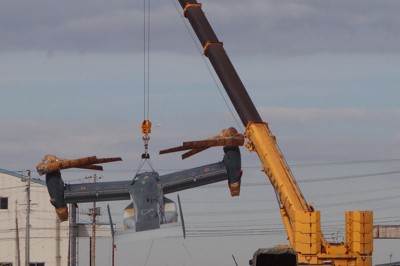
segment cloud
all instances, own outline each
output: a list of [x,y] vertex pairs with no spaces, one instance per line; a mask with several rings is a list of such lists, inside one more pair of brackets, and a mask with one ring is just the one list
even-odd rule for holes
[[45,154],[54,154],[61,157],[74,158],[96,155],[100,157],[113,157],[136,151],[135,142],[131,137],[126,126],[120,124],[118,129],[112,127],[108,127],[101,123],[91,123],[88,126],[87,123],[77,122],[73,123],[64,121],[48,123],[40,121],[29,121],[16,120],[12,121],[3,121],[5,126],[1,128],[0,143],[3,155],[0,167],[12,170],[22,168],[33,168]]
[[271,129],[272,133],[277,136],[279,144],[286,155],[292,162],[313,161],[325,161],[325,162],[353,160],[400,158],[399,148],[400,144],[399,139],[400,127],[397,122],[400,118],[400,109],[374,110],[369,110],[353,108],[335,109],[323,109],[307,108],[305,109],[293,108],[271,107],[273,108],[260,108],[261,117],[266,117]]
[[[380,1],[366,0],[325,2],[327,1],[297,1],[257,0],[249,2],[234,0],[221,0],[217,1],[203,1],[203,9],[214,27],[217,34],[231,51],[238,54],[268,53],[272,54],[345,53],[398,53],[400,49],[400,37],[397,33],[400,22],[397,11],[400,7],[399,1]],[[1,52],[13,50],[42,50],[52,52],[62,51],[85,52],[142,52],[143,18],[143,7],[134,1],[88,1],[84,2],[74,1],[60,4],[45,0],[32,2],[28,1],[9,1],[2,1],[0,8]],[[173,3],[152,2],[151,26],[152,46],[154,50],[180,53],[194,50],[186,50],[192,43],[181,21],[180,5],[177,12]]]
[[355,108],[331,109],[326,109],[308,108],[300,109],[280,107],[265,107],[260,109],[260,113],[266,117],[270,117],[271,119],[285,123],[297,124],[314,123],[322,120],[326,121],[327,120],[337,119],[348,120],[358,119],[366,117],[368,112],[367,111]]
[[384,126],[392,128],[400,128],[399,124],[394,122],[400,120],[400,109],[393,109],[371,110],[357,108],[353,107],[349,108],[326,108],[322,109],[316,108],[299,108],[277,107],[260,107],[259,110],[261,115],[277,122],[295,124],[301,124],[325,122],[340,121],[343,123],[353,123],[357,121],[364,123],[370,123],[371,127],[378,126]]
[[[356,135],[362,133],[367,136],[374,135],[385,135],[393,138],[400,130],[400,126],[397,122],[400,118],[400,109],[371,110],[356,108],[335,108],[329,109],[319,108],[298,108],[276,107],[259,107],[260,115],[272,125],[278,125],[283,128],[293,130],[293,128],[302,131],[306,131],[310,133],[314,131],[318,134],[323,130],[327,134],[335,135],[350,134]],[[352,130],[346,130],[347,126]]]
[[[400,127],[397,122],[400,117],[400,110],[396,109],[377,111],[369,111],[354,108],[342,109],[302,109],[274,107],[274,108],[260,108],[261,117],[267,117],[272,133],[276,135],[284,154],[291,163],[308,162],[319,162],[350,161],[373,159],[387,159],[400,157]],[[3,156],[0,167],[12,170],[23,170],[32,168],[39,162],[43,155],[50,153],[67,158],[76,158],[94,155],[105,157],[123,156],[124,162],[114,166],[107,166],[108,169],[135,169],[139,163],[140,155],[144,151],[139,128],[139,120],[132,125],[122,120],[113,122],[111,126],[95,120],[87,121],[63,121],[47,123],[43,121],[15,121],[5,121],[5,126],[1,128],[0,140]],[[215,115],[213,126],[201,129],[197,127],[179,125],[179,121],[159,127],[154,127],[151,135],[150,150],[155,167],[166,169],[180,169],[192,167],[217,161],[222,158],[222,152],[218,149],[211,149],[191,159],[182,161],[179,154],[159,156],[157,151],[179,145],[182,141],[203,139],[219,133],[218,123],[223,124],[221,116]],[[256,156],[249,162],[249,154],[243,150],[243,159],[246,165],[257,165]]]

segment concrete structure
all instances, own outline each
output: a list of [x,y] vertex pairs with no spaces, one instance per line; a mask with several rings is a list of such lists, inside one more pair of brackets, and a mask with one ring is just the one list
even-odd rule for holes
[[375,225],[374,228],[373,232],[375,240],[376,239],[400,239],[400,225]]
[[[0,169],[0,265],[14,266],[19,265],[26,265],[26,254],[29,254],[30,266],[54,266],[68,265],[68,223],[60,223],[52,205],[50,204],[47,189],[44,182],[38,179],[31,179],[30,186],[30,203],[29,222],[30,226],[27,234],[27,215],[28,183],[25,177],[20,174]],[[28,243],[25,241],[27,236],[30,240]]]

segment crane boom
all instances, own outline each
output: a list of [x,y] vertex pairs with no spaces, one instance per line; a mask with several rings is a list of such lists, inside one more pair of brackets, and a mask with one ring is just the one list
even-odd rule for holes
[[[276,179],[274,173],[287,177],[290,184],[296,188],[284,193],[288,197],[285,201],[292,205],[297,209],[309,210],[310,209],[300,191],[283,157],[276,148],[276,144],[272,144],[275,138],[271,133],[267,126],[262,120],[254,104],[221,43],[218,39],[201,8],[201,5],[194,0],[179,0],[180,3],[184,10],[185,14],[204,48],[204,54],[208,57],[216,72],[245,127],[250,126],[251,129],[246,130],[248,139],[257,139],[256,135],[261,135],[254,132],[264,131],[263,136],[267,136],[270,145],[254,145],[257,151],[263,146],[272,147],[273,151],[266,152],[260,151],[261,155],[260,159],[268,160],[263,154],[280,154],[275,158],[280,158],[279,162],[266,162],[262,164],[266,166],[271,165],[278,169],[270,171],[268,166],[264,171],[270,173],[271,183],[276,185],[275,189],[277,190],[281,187],[287,188],[289,185],[279,184],[283,177]],[[274,156],[269,156],[268,159],[272,158]]]
[[244,125],[246,126],[249,121],[258,122],[262,122],[261,118],[236,71],[224,49],[222,43],[218,39],[207,19],[201,9],[201,5],[194,0],[178,0],[184,10],[184,14],[191,24],[200,42],[204,49],[204,54],[208,57],[230,98]]
[[267,123],[263,122],[256,108],[221,43],[218,39],[202,10],[201,5],[195,0],[178,0],[184,11],[184,16],[188,19],[204,50],[204,55],[208,57],[246,129],[245,135],[248,140],[246,146],[249,150],[257,153],[263,168],[278,196],[281,214],[291,248],[298,253],[298,263],[343,265],[368,266],[372,264],[372,212],[366,211],[346,212],[346,243],[338,244],[329,243],[322,237],[320,221],[320,213],[307,203],[288,166],[277,144],[276,139],[270,131]]

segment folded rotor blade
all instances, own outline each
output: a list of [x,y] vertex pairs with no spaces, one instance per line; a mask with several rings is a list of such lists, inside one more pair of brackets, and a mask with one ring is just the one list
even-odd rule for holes
[[242,146],[244,143],[244,136],[238,133],[236,129],[232,128],[222,130],[221,134],[218,135],[205,140],[192,141],[188,141],[184,142],[182,146],[172,148],[163,150],[160,151],[160,154],[170,153],[179,151],[190,150],[182,155],[182,159],[185,159],[191,156],[207,149],[211,147],[222,146]]
[[39,174],[40,175],[46,174],[65,169],[74,168],[78,168],[98,170],[103,170],[102,166],[95,165],[95,164],[112,162],[117,161],[122,161],[121,157],[107,158],[98,158],[95,156],[86,157],[75,159],[70,160],[66,159],[61,159],[53,155],[45,155],[41,163],[39,163],[36,167]]

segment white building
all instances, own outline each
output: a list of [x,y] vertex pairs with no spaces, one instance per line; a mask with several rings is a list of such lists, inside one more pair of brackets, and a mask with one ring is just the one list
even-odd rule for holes
[[0,266],[13,266],[26,265],[26,252],[29,247],[30,266],[54,266],[68,265],[68,247],[69,243],[68,234],[68,223],[60,223],[53,207],[49,201],[49,196],[44,182],[37,179],[32,179],[30,187],[30,198],[29,233],[30,237],[29,246],[26,242],[27,206],[27,190],[28,184],[25,177],[19,174],[0,169]]

